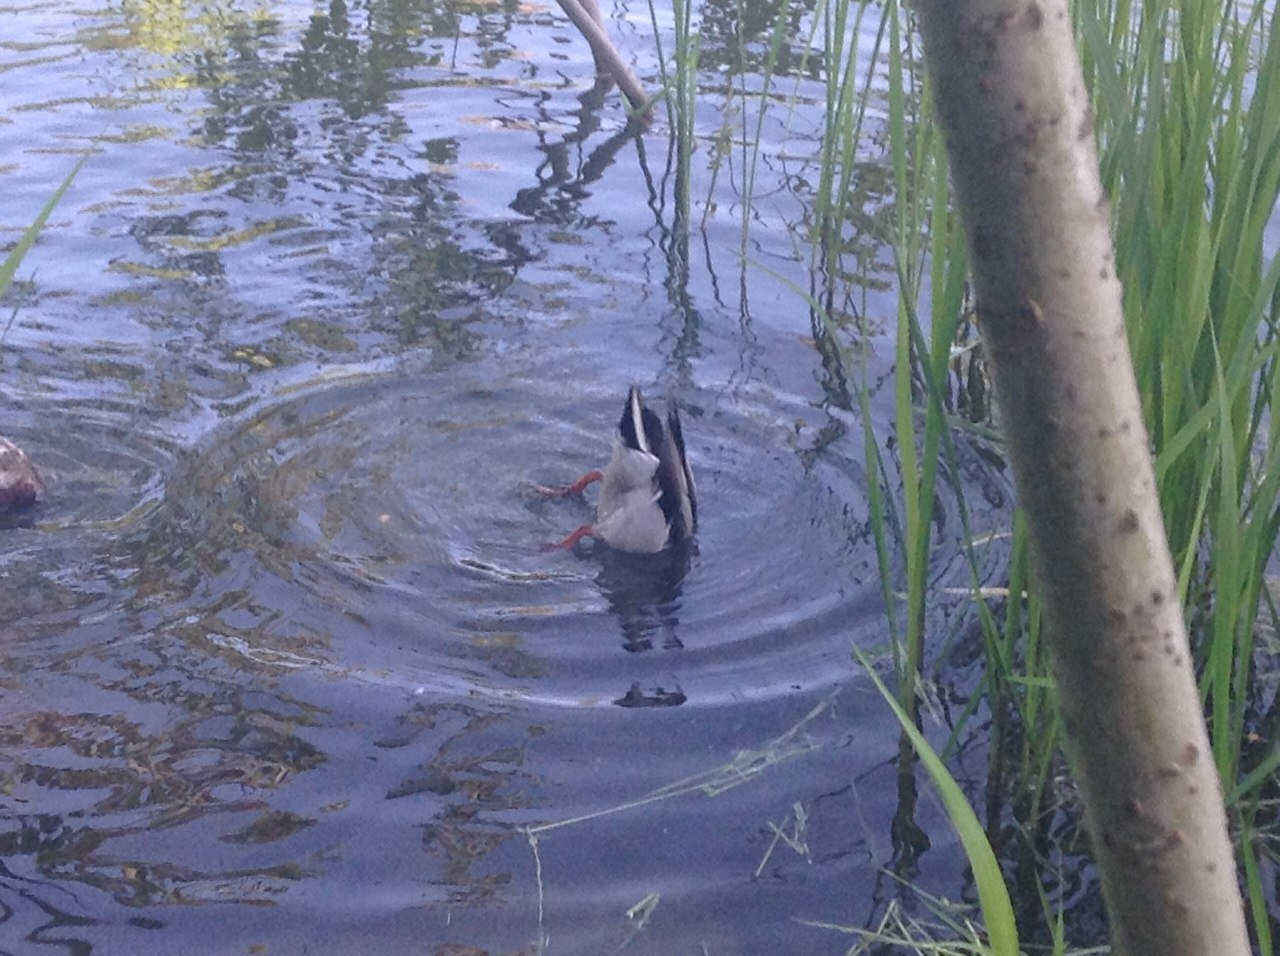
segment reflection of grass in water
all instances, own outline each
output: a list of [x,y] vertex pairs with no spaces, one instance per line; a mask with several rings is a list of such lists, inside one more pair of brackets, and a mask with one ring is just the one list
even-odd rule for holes
[[[545,897],[539,841],[540,834],[633,810],[658,802],[695,794],[714,797],[753,780],[776,766],[819,749],[819,744],[803,735],[804,728],[830,708],[834,694],[813,708],[785,732],[755,749],[739,751],[729,762],[660,787],[643,796],[598,811],[524,828],[534,856],[538,903],[538,954],[544,953],[547,937],[545,931]],[[627,912],[628,919],[635,925],[623,946],[644,926],[659,901],[659,894],[651,894]]]

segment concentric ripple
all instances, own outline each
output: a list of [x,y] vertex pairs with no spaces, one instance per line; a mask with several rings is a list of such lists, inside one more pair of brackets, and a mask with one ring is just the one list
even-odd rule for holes
[[879,615],[878,588],[857,543],[866,536],[864,478],[854,465],[830,452],[804,451],[806,413],[775,394],[709,395],[686,389],[679,396],[700,497],[701,529],[694,548],[650,557],[623,555],[588,545],[571,554],[546,548],[593,514],[593,496],[545,501],[526,492],[530,482],[562,482],[603,463],[619,412],[622,396],[595,389],[570,401],[537,376],[437,375],[401,368],[318,380],[236,424],[180,465],[169,490],[170,530],[179,529],[186,540],[169,548],[204,579],[185,610],[199,619],[202,594],[226,617],[227,600],[265,626],[249,629],[258,640],[299,640],[339,666],[378,669],[430,692],[534,698],[558,705],[613,703],[629,706],[705,704],[820,687],[847,677],[850,629]]

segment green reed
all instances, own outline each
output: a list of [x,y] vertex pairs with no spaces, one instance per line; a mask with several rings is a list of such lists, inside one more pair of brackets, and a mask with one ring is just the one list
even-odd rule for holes
[[[1168,527],[1218,767],[1228,795],[1259,949],[1272,954],[1263,875],[1280,860],[1274,833],[1280,706],[1275,690],[1280,624],[1265,578],[1280,527],[1280,335],[1280,261],[1264,247],[1264,232],[1280,194],[1280,41],[1265,2],[1217,5],[1155,0],[1079,0],[1073,11],[1096,123],[1103,180],[1112,201],[1117,270],[1124,283],[1126,319]],[[952,495],[965,535],[971,594],[967,600],[982,638],[985,660],[974,692],[939,753],[944,762],[966,736],[987,735],[987,834],[995,836],[1011,819],[1018,835],[999,850],[1005,877],[1030,890],[1056,953],[1068,948],[1063,912],[1041,890],[1046,822],[1057,808],[1061,729],[1046,659],[1024,521],[1016,512],[1005,529],[972,528],[957,465],[957,443],[999,443],[980,415],[956,415],[953,369],[966,314],[967,263],[962,232],[949,202],[946,161],[922,70],[910,11],[891,0],[878,11],[870,70],[852,43],[874,9],[848,0],[816,0],[809,39],[825,69],[825,119],[811,219],[811,282],[801,294],[813,315],[816,344],[862,417],[873,534],[886,602],[898,706],[905,732],[948,802],[962,791],[917,733],[926,660],[944,635],[930,634],[930,609],[954,598],[929,592],[936,565],[935,510],[942,495]],[[867,233],[889,250],[897,283],[893,435],[889,443],[874,428],[865,342],[838,317],[839,283],[871,272],[858,241]],[[688,0],[678,0],[675,68],[663,67],[679,165],[687,173],[693,140],[697,47]],[[793,0],[778,12],[761,94],[741,90],[744,254],[765,110],[784,95],[772,73]],[[893,182],[893,202],[870,216],[862,207],[861,175],[886,165]],[[988,884],[980,894],[992,944],[1007,937],[1000,890]],[[991,847],[971,831],[964,844],[976,871],[999,882],[1001,869],[982,864]],[[863,159],[872,106],[880,108],[881,165]],[[1004,555],[992,581],[991,554]]]
[[[1134,7],[1123,0],[1091,0],[1074,8],[1095,110],[1104,180],[1112,200],[1118,271],[1125,284],[1126,315],[1147,421],[1154,444],[1161,499],[1192,635],[1217,764],[1236,814],[1247,887],[1261,949],[1272,952],[1258,858],[1277,859],[1272,842],[1252,839],[1262,820],[1257,800],[1274,789],[1280,754],[1276,744],[1274,649],[1259,655],[1260,615],[1274,633],[1277,618],[1264,583],[1280,525],[1280,424],[1273,403],[1280,387],[1276,318],[1280,300],[1280,263],[1264,249],[1264,230],[1280,195],[1280,44],[1263,3],[1231,8],[1159,1]],[[922,586],[932,540],[926,506],[948,444],[941,404],[948,386],[939,364],[958,313],[951,268],[964,262],[946,206],[944,158],[930,141],[926,87],[915,101],[908,91],[917,74],[891,27],[889,76],[890,156],[898,192],[893,252],[900,282],[897,396],[898,477],[884,492],[900,509],[906,588],[905,681],[919,674],[921,632],[929,597]],[[1019,518],[1013,525],[1003,626],[997,628],[984,605],[977,606],[987,651],[983,690],[992,714],[989,773],[1014,774],[1014,816],[1029,832],[1044,811],[1060,733],[1039,636],[1034,590],[1029,587],[1025,534]],[[927,310],[928,323],[918,321],[916,305]]]
[[3,297],[11,284],[23,260],[34,244],[54,209],[59,203],[88,158],[86,153],[75,165],[39,211],[35,218],[0,264],[0,297]]
[[[1280,195],[1280,44],[1262,3],[1231,8],[1159,1],[1135,7],[1124,0],[1087,0],[1074,9],[1096,112],[1104,181],[1112,198],[1118,270],[1124,282],[1126,314],[1147,421],[1156,451],[1161,500],[1180,577],[1217,762],[1238,824],[1246,883],[1261,951],[1272,953],[1260,873],[1261,857],[1276,862],[1274,842],[1253,839],[1263,819],[1258,800],[1274,790],[1280,751],[1276,744],[1274,644],[1260,657],[1257,635],[1278,628],[1264,576],[1280,529],[1280,423],[1273,404],[1280,388],[1276,318],[1280,305],[1280,265],[1263,247],[1264,228]],[[948,205],[945,157],[930,118],[929,93],[913,55],[910,15],[891,9],[887,25],[888,156],[896,191],[890,241],[898,283],[894,457],[892,461],[866,425],[867,463],[883,480],[873,494],[873,526],[887,596],[906,595],[890,607],[900,699],[914,725],[931,596],[926,588],[934,543],[932,517],[940,464],[955,465],[952,443],[968,425],[948,416],[948,359],[963,309],[965,257],[958,225]],[[988,772],[1012,798],[1012,814],[1024,833],[1010,866],[1035,870],[1037,830],[1052,806],[1051,780],[1059,761],[1060,727],[1040,634],[1024,524],[1019,515],[1010,530],[1005,598],[999,620],[978,590],[983,577],[961,487],[955,486],[958,509],[966,525],[976,613],[987,656],[979,693],[991,714]],[[828,141],[822,150],[824,184],[847,175],[850,140],[865,113],[847,106],[842,78],[828,78]],[[843,223],[839,209],[826,220],[820,199],[824,260],[829,263],[833,236]],[[976,696],[953,730],[952,741],[975,730],[967,721],[979,706]],[[1060,941],[1062,918],[1042,899],[1046,924]]]
[[[1166,3],[1135,11],[1086,8],[1079,13],[1097,105],[1106,184],[1114,199],[1119,271],[1125,285],[1127,319],[1149,428],[1157,451],[1157,471],[1163,509],[1193,630],[1201,640],[1197,650],[1218,768],[1228,789],[1239,776],[1265,571],[1280,520],[1280,446],[1271,402],[1277,388],[1275,323],[1279,261],[1265,261],[1263,230],[1280,195],[1280,47],[1262,4],[1229,8]],[[1128,36],[1106,17],[1108,13],[1134,19],[1140,27]]]
[[[1119,271],[1126,288],[1126,311],[1147,420],[1157,452],[1157,479],[1189,621],[1217,766],[1236,815],[1253,924],[1263,953],[1273,952],[1256,856],[1278,859],[1273,841],[1253,840],[1260,822],[1275,830],[1274,813],[1260,821],[1257,801],[1275,794],[1277,741],[1274,652],[1258,653],[1264,610],[1273,634],[1277,618],[1264,586],[1280,523],[1280,431],[1276,320],[1280,310],[1280,262],[1264,248],[1264,233],[1280,195],[1280,36],[1264,2],[1225,7],[1168,2],[1131,11],[1127,6],[1086,8],[1079,16],[1095,90],[1107,187],[1114,198]],[[1140,26],[1127,36],[1115,19],[1122,15]]]
[[700,52],[700,35],[694,27],[692,0],[672,0],[674,36],[670,57],[665,54],[661,42],[656,8],[650,0],[649,9],[654,31],[662,90],[671,128],[671,142],[675,155],[675,167],[673,232],[683,256],[687,259],[687,243],[690,221],[692,156],[696,143],[697,72]]

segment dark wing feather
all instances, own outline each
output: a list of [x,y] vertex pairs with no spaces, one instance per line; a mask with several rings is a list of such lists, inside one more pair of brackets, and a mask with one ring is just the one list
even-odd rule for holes
[[667,515],[671,525],[671,534],[673,541],[691,537],[697,530],[697,509],[696,490],[691,469],[688,462],[678,410],[674,405],[669,409],[660,458],[660,482],[665,498],[670,498],[670,509]]

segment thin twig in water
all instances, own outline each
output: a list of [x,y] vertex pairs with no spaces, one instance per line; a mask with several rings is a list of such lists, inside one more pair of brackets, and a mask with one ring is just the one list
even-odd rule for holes
[[663,786],[645,796],[604,809],[557,821],[525,827],[526,834],[534,835],[644,806],[662,800],[697,792],[713,797],[749,781],[771,767],[818,749],[818,744],[810,740],[796,740],[802,729],[826,710],[834,698],[834,694],[817,705],[786,732],[770,741],[759,749],[741,751],[728,763]]
[[544,956],[547,942],[547,937],[544,930],[544,892],[542,876],[542,868],[537,837],[531,832],[526,829],[526,833],[534,856],[535,864],[535,878],[537,890],[538,910],[538,933],[536,947],[537,956]]
[[[682,795],[700,792],[707,796],[716,796],[759,775],[769,768],[793,758],[817,750],[820,745],[812,740],[798,739],[803,729],[831,706],[837,693],[833,692],[786,731],[757,750],[740,751],[729,763],[664,786],[643,797],[604,809],[566,819],[522,828],[534,854],[538,904],[538,939],[536,947],[537,956],[545,956],[548,937],[545,931],[545,899],[538,835],[557,829],[618,813]],[[802,844],[799,838],[803,809],[798,809],[795,840],[782,836],[794,848]],[[630,919],[647,902],[647,898],[627,912]],[[649,917],[646,912],[638,931]],[[653,905],[658,901],[654,894]]]
[[626,911],[626,915],[633,925],[631,931],[614,952],[620,952],[645,928],[660,900],[660,894],[651,892]]
[[[811,862],[811,856],[805,837],[807,830],[807,814],[802,804],[798,801],[792,804],[792,810],[781,826],[767,820],[767,825],[774,835],[754,873],[755,879],[761,875],[778,843],[783,842],[798,855]],[[792,832],[789,836],[783,828],[787,825],[788,819],[793,819]]]

